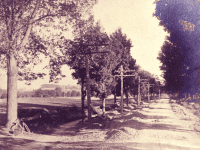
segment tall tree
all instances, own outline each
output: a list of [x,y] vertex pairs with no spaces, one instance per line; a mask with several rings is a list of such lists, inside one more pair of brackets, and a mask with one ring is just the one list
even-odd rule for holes
[[[187,92],[191,94],[197,93],[197,89],[195,87],[197,72],[198,71],[194,69],[199,66],[199,50],[200,44],[199,32],[200,34],[199,22],[200,18],[198,14],[199,14],[200,7],[200,2],[199,0],[195,0],[191,1],[185,0],[180,1],[176,0],[172,0],[168,1],[164,0],[161,0],[156,2],[156,10],[154,16],[156,16],[160,21],[160,25],[164,26],[165,30],[166,31],[171,34],[167,40],[171,43],[176,46],[178,51],[173,54],[180,53],[181,50],[181,52],[180,57],[184,57],[184,59],[180,58],[180,61],[182,61],[178,63],[181,64],[181,70],[179,65],[179,67],[176,72],[177,73],[181,76],[182,74],[185,75],[181,77],[181,79],[184,83],[183,85],[180,83],[182,87],[179,91],[183,93]],[[176,56],[172,56],[176,58],[178,57]],[[179,73],[178,73],[178,69],[180,69]],[[168,74],[170,73],[172,72],[168,72]]]
[[[110,48],[114,55],[113,58],[114,58],[113,62],[114,66],[117,66],[112,70],[112,74],[115,75],[120,74],[116,72],[118,71],[119,73],[120,69],[120,66],[123,65],[123,69],[126,71],[127,70],[134,70],[135,68],[135,64],[136,60],[133,59],[130,53],[130,50],[133,45],[130,39],[128,39],[126,35],[122,33],[122,31],[120,28],[110,35]],[[123,79],[125,84],[124,84],[123,88],[124,87],[123,91],[127,94],[125,95],[128,96],[128,91],[130,88],[131,83],[134,81],[134,77],[128,77]],[[113,93],[119,96],[120,96],[121,82],[122,81],[118,78],[116,78],[116,90],[113,91]],[[125,73],[128,74],[132,74],[130,73]]]
[[105,114],[105,104],[107,96],[112,94],[113,89],[114,91],[115,85],[116,84],[114,78],[114,77],[112,73],[116,66],[115,67],[114,58],[114,52],[110,51],[108,51],[109,47],[110,46],[105,46],[107,47],[102,48],[102,51],[106,51],[109,53],[103,53],[94,55],[94,59],[93,60],[95,61],[98,68],[98,70],[96,73],[96,78],[94,78],[94,81],[92,85],[93,91],[93,96],[99,97],[102,101],[102,106],[103,114]]
[[165,80],[165,87],[167,91],[172,92],[177,92],[181,90],[181,89],[184,85],[184,78],[185,74],[183,73],[184,69],[183,67],[185,67],[184,64],[184,55],[182,54],[180,49],[174,44],[166,40],[162,47],[160,52],[158,58],[162,64],[160,67],[160,68],[163,72],[163,77]]
[[[27,80],[32,79],[36,79],[35,74],[31,73],[25,69],[27,65],[31,63],[34,65],[38,62],[34,60],[39,57],[41,53],[47,56],[53,57],[55,53],[56,46],[58,46],[56,38],[61,35],[57,33],[55,34],[48,32],[42,35],[42,31],[49,30],[53,28],[64,32],[67,28],[66,23],[71,22],[72,24],[74,19],[81,17],[81,14],[84,14],[86,7],[86,10],[90,8],[90,6],[94,4],[95,0],[67,1],[63,0],[57,1],[59,0],[0,0],[0,7],[1,37],[1,60],[5,60],[7,64],[7,87],[8,91],[7,104],[7,128],[9,129],[11,125],[17,118],[17,85],[18,73],[22,73],[19,75],[24,75],[28,76]],[[60,22],[57,24],[54,22],[56,18]],[[43,74],[39,74],[40,77]]]
[[96,54],[92,54],[94,52],[101,52],[102,50],[101,46],[105,46],[108,40],[108,38],[107,34],[102,31],[101,26],[99,23],[94,23],[94,19],[92,15],[88,20],[79,20],[76,25],[75,27],[74,37],[75,37],[73,41],[69,41],[67,44],[71,46],[66,49],[68,50],[63,52],[63,54],[67,56],[69,60],[67,63],[70,67],[70,68],[75,70],[72,74],[72,75],[75,79],[79,79],[81,85],[82,109],[83,112],[84,108],[85,91],[86,73],[86,54],[91,54],[90,57],[89,58],[90,62],[89,66],[90,82],[91,86],[95,80],[100,78],[100,76],[98,73],[99,69],[100,71],[99,63],[101,63],[97,60],[97,56],[101,56]]

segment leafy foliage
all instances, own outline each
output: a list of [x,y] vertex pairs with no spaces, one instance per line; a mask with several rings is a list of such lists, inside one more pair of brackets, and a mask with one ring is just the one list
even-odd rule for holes
[[[57,48],[59,48],[62,42],[59,37],[70,27],[67,25],[75,23],[74,19],[75,20],[81,18],[96,1],[97,0],[76,0],[72,1],[60,0],[13,0],[0,0],[0,21],[1,25],[0,30],[0,56],[2,63],[1,63],[4,68],[8,67],[7,68],[8,76],[8,122],[7,127],[9,128],[13,121],[17,119],[17,75],[19,74],[21,80],[26,80],[29,82],[39,77],[43,77],[45,74],[41,73],[37,74],[31,72],[31,68],[35,65],[41,62],[41,55],[45,57],[48,56],[53,64],[52,66],[55,66],[54,59],[56,57],[60,55],[57,52]],[[53,74],[51,69],[50,74],[51,76],[50,81],[52,81],[56,78],[52,78],[52,76],[63,75],[59,72],[53,72]],[[58,22],[56,25],[56,20]],[[50,31],[54,30],[54,32]]]
[[[167,49],[163,53],[166,54],[169,48],[170,53],[167,54],[167,58],[172,62],[161,62],[168,65],[166,66],[162,65],[162,70],[166,69],[165,70],[164,75],[167,81],[166,82],[169,91],[169,87],[171,87],[171,91],[178,91],[182,93],[189,92],[187,93],[193,94],[199,91],[195,87],[195,83],[198,83],[197,80],[198,69],[194,70],[199,67],[199,50],[200,44],[199,39],[199,15],[198,15],[200,7],[200,0],[188,1],[184,0],[180,1],[174,0],[169,1],[161,0],[156,3],[156,11],[154,15],[160,20],[160,25],[164,26],[165,31],[167,31],[171,35],[167,38],[167,42],[164,43],[163,46],[162,51],[164,51],[163,49]],[[162,61],[166,61],[165,56],[161,56],[162,54],[159,57],[159,59],[163,57]],[[174,80],[176,82],[170,82]],[[168,68],[171,67],[171,69]]]
[[183,74],[184,69],[183,67],[187,68],[184,65],[184,57],[182,54],[180,49],[174,44],[169,42],[170,41],[165,41],[164,45],[162,46],[161,51],[158,58],[162,64],[163,65],[159,68],[162,70],[163,70],[163,76],[165,80],[166,84],[165,83],[166,90],[170,91],[171,92],[177,92],[181,90],[181,89],[184,85],[184,76],[187,74]]
[[[16,0],[10,1],[6,0],[6,1],[0,0],[0,16],[1,26],[0,35],[1,33],[0,46],[2,67],[6,68],[6,54],[8,54],[12,51],[14,54],[17,61],[19,79],[29,81],[37,79],[38,77],[42,77],[46,74],[40,73],[32,73],[31,70],[32,66],[42,62],[41,56],[47,56],[54,61],[54,57],[59,56],[56,49],[60,47],[61,42],[59,38],[68,30],[70,24],[75,24],[74,20],[81,18],[96,2],[96,0],[67,1],[61,0],[62,1],[54,0],[43,0],[45,1],[37,0],[29,0],[31,1],[24,0],[20,1]],[[55,76],[58,74],[53,74],[50,72],[50,76]],[[51,77],[51,81],[56,78]],[[54,30],[54,33],[50,31]]]
[[[94,24],[94,20],[92,15],[88,20],[81,20],[78,24],[77,30],[74,34],[75,36],[74,40],[69,42],[70,45],[67,50],[64,54],[67,56],[69,61],[67,63],[71,68],[75,70],[74,74],[73,72],[72,74],[75,79],[81,79],[79,80],[81,83],[85,83],[86,79],[86,65],[85,63],[86,59],[86,55],[89,55],[90,65],[89,64],[90,74],[90,81],[93,88],[91,89],[95,89],[97,86],[94,85],[96,81],[100,81],[102,73],[103,72],[105,71],[105,67],[103,70],[103,68],[105,64],[105,59],[107,54],[93,54],[91,53],[97,52],[101,52],[105,50],[105,48],[103,48],[108,40],[108,38],[107,34],[103,32],[99,23]],[[92,94],[95,94],[94,90],[93,90]]]

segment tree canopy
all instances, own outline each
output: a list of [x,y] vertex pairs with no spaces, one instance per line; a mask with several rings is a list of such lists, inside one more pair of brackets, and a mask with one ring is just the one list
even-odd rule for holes
[[199,34],[199,14],[200,4],[199,0],[190,1],[184,0],[172,0],[168,1],[164,0],[156,1],[156,10],[154,15],[160,20],[160,25],[164,26],[165,29],[170,35],[166,40],[159,55],[159,59],[164,64],[160,67],[164,72],[164,77],[166,80],[168,88],[171,87],[171,90],[177,90],[182,93],[187,93],[194,94],[199,90],[195,88],[195,85],[197,77],[197,70],[195,70],[199,65],[199,50],[200,44],[199,46],[200,41]]
[[[8,96],[7,100],[8,102],[8,120],[7,127],[9,128],[13,122],[17,119],[17,80],[19,76],[21,80],[33,80],[44,75],[43,73],[36,74],[31,72],[29,64],[35,65],[40,62],[40,55],[42,54],[49,57],[52,61],[57,55],[56,50],[59,46],[60,36],[69,28],[69,24],[74,24],[76,20],[80,18],[95,4],[96,0],[73,0],[75,1],[57,0],[0,0],[0,18],[1,28],[0,32],[1,36],[0,41],[1,62],[3,62],[3,67],[7,68],[8,76],[8,86],[7,84]],[[52,72],[49,73],[52,75]],[[54,30],[54,32],[50,31]]]

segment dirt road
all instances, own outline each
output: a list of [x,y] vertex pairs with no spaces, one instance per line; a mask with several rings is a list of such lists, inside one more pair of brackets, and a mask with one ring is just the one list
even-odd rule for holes
[[[180,106],[174,103],[170,103],[168,99],[163,99],[161,100],[155,100],[148,104],[145,104],[141,110],[131,110],[126,112],[122,115],[113,119],[104,129],[94,129],[84,129],[84,135],[82,131],[83,127],[82,128],[79,123],[79,129],[76,125],[77,121],[64,126],[60,128],[60,132],[68,130],[72,134],[73,130],[74,132],[73,136],[71,136],[67,133],[61,136],[56,134],[57,132],[51,135],[40,135],[35,138],[29,139],[27,136],[25,141],[22,136],[17,137],[13,138],[13,137],[0,138],[0,145],[6,140],[7,145],[2,145],[4,149],[9,148],[6,146],[10,145],[10,149],[27,149],[25,148],[34,149],[103,149],[142,150],[200,150],[200,136],[199,132],[195,131],[194,126],[198,121],[198,117],[195,116]],[[12,143],[18,144],[15,147]]]
[[141,124],[138,137],[134,139],[133,143],[127,145],[133,146],[136,149],[143,149],[166,150],[170,149],[179,150],[192,150],[194,149],[199,150],[200,148],[200,141],[199,143],[200,138],[199,133],[197,133],[194,129],[194,125],[197,120],[197,117],[193,116],[188,112],[184,112],[184,110],[180,109],[178,105],[171,103],[170,104],[168,99],[164,99],[160,100],[157,100],[150,104],[148,108],[143,108],[142,113],[145,116],[140,121]]

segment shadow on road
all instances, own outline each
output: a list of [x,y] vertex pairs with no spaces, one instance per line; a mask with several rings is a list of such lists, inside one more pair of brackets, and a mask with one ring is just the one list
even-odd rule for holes
[[0,137],[0,147],[2,150],[5,149],[14,150],[31,149],[36,149],[40,150],[41,148],[41,150],[45,148],[45,144],[43,147],[40,143],[33,140],[24,139],[20,138],[6,137]]

